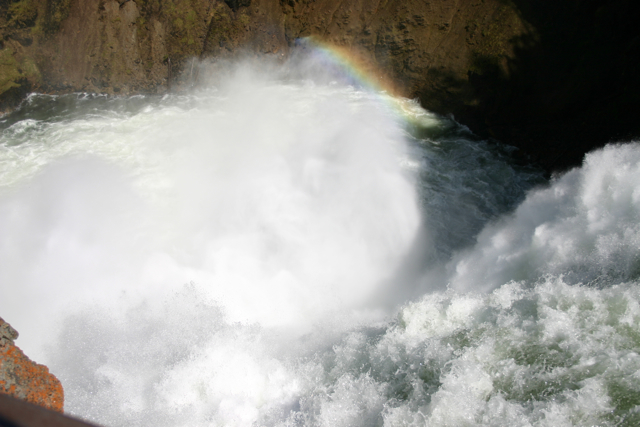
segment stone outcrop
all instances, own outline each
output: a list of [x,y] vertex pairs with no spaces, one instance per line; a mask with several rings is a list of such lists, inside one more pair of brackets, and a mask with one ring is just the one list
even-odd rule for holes
[[0,392],[55,411],[62,412],[64,401],[63,389],[60,382],[54,375],[50,374],[47,367],[33,362],[13,343],[18,336],[18,332],[0,317]]
[[94,0],[0,0],[0,106],[13,107],[31,90],[48,92],[85,91],[115,94],[156,93],[190,84],[197,78],[193,59],[229,57],[240,52],[284,58],[299,37],[313,36],[325,42],[355,51],[364,62],[396,84],[401,95],[419,98],[424,107],[441,114],[451,114],[483,137],[491,137],[522,148],[524,153],[550,170],[578,164],[584,152],[615,139],[627,139],[640,135],[640,123],[633,112],[640,110],[640,38],[637,34],[635,17],[640,16],[640,3],[634,0],[613,0],[605,3],[595,0],[557,0],[549,3],[531,0]]

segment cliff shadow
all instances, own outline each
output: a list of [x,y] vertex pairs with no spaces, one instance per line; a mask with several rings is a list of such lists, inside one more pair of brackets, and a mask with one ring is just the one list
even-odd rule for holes
[[580,164],[585,153],[609,142],[630,140],[640,136],[640,121],[637,113],[640,109],[640,41],[636,19],[640,14],[640,3],[629,0],[600,1],[592,0],[581,1],[561,0],[553,2],[534,2],[530,0],[506,1],[529,27],[526,32],[509,40],[514,54],[507,58],[478,54],[473,57],[466,81],[444,71],[429,71],[435,75],[430,80],[442,82],[419,94],[427,107],[439,111],[448,110],[480,136],[494,138],[522,149],[531,161],[537,162],[548,170],[563,170]]

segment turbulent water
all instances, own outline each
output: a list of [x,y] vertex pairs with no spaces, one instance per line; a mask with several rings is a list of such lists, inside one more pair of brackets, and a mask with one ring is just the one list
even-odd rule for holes
[[251,72],[240,66],[223,77],[188,93],[163,96],[113,97],[78,94],[59,96],[32,95],[18,111],[0,118],[0,314],[22,333],[18,343],[35,360],[46,363],[64,385],[67,412],[106,426],[486,426],[639,425],[640,412],[640,144],[607,147],[587,155],[583,166],[546,182],[539,170],[514,165],[506,147],[485,144],[450,119],[434,116],[410,101],[400,100],[331,78]]

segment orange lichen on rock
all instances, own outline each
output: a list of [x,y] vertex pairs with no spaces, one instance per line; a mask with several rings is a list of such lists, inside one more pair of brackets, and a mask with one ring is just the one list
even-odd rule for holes
[[64,393],[61,383],[55,376],[51,374],[46,366],[37,364],[29,359],[13,342],[18,336],[18,332],[0,317],[0,392],[8,394],[55,411],[62,412],[64,403]]

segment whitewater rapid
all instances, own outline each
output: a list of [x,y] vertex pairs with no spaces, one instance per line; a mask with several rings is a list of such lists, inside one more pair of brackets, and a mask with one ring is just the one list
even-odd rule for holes
[[640,144],[612,145],[587,155],[583,166],[546,182],[540,170],[513,164],[508,148],[486,144],[451,119],[433,116],[412,102],[330,79],[297,76],[287,78],[238,66],[217,81],[186,93],[161,96],[113,97],[83,94],[52,96],[32,94],[19,111],[0,117],[0,314],[22,333],[17,344],[60,378],[65,389],[66,412],[106,426],[329,426],[484,425],[491,426],[638,425],[640,413]]

